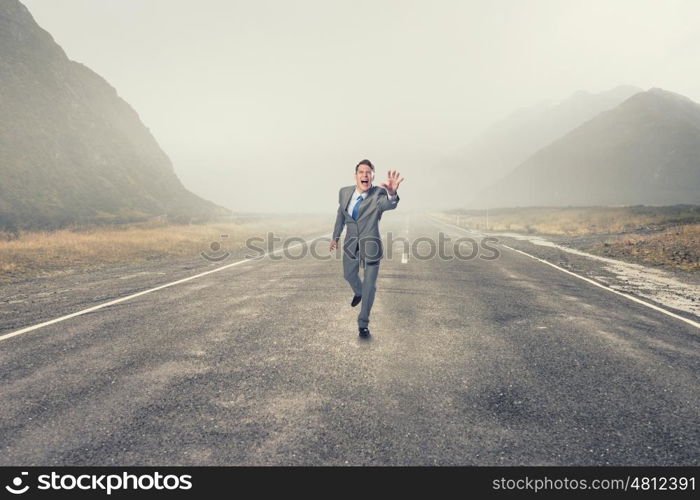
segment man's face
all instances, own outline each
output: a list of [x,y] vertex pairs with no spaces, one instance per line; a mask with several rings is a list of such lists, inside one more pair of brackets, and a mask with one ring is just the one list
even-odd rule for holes
[[364,192],[371,188],[374,177],[374,171],[368,166],[363,164],[358,167],[355,175],[357,188],[360,193]]

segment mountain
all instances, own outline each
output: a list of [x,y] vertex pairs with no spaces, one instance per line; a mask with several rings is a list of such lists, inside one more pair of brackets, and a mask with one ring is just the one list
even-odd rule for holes
[[[487,129],[468,145],[445,158],[435,169],[437,179],[450,179],[451,192],[444,195],[445,204],[455,206],[466,206],[471,198],[476,195],[483,189],[508,173],[535,152],[600,113],[615,107],[643,89],[627,85],[616,87],[610,90],[598,93],[591,93],[581,90],[560,101],[549,101],[517,110]],[[444,191],[442,184],[439,190]]]
[[229,212],[187,191],[177,177],[169,159],[136,113],[104,79],[82,64],[70,60],[51,35],[38,26],[25,6],[16,0],[0,0],[0,176],[0,224],[16,224],[20,227],[55,227],[77,221],[110,220],[131,220],[156,215],[203,218]]
[[613,109],[603,112],[532,155],[513,171],[480,194],[475,203],[481,207],[502,207],[544,205],[625,205],[636,204],[659,205],[687,203],[693,204],[700,203],[700,105],[681,95],[657,87],[634,95]]

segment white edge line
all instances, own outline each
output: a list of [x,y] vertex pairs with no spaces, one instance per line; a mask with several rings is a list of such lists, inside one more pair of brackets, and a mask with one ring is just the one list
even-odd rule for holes
[[[53,324],[69,319],[113,305],[156,291],[189,281],[206,275],[221,271],[228,268],[249,262],[260,260],[269,255],[274,255],[286,249],[295,248],[303,243],[296,243],[285,248],[281,248],[254,258],[240,260],[226,265],[172,282],[168,283],[107,302],[60,317],[18,330],[0,336],[1,341]],[[330,235],[330,232],[304,241],[304,244],[311,242]]]
[[[543,259],[541,259],[530,254],[501,243],[499,245],[548,265],[563,272],[578,278],[610,292],[617,294],[630,300],[643,305],[672,317],[680,320],[700,329],[700,323],[679,315],[660,307],[623,292],[614,289],[556,265]],[[464,228],[433,218],[437,222],[454,227],[462,231],[467,232]]]

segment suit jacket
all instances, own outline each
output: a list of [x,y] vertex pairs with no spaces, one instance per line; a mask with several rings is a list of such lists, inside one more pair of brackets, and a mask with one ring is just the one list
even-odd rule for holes
[[383,187],[372,186],[368,192],[367,196],[361,203],[356,222],[347,212],[347,208],[356,186],[342,187],[339,192],[339,205],[333,235],[336,240],[340,238],[344,225],[347,229],[344,244],[344,258],[357,258],[359,251],[359,257],[367,262],[379,261],[383,256],[383,248],[379,231],[378,223],[384,211],[396,209],[399,199],[398,193],[393,201],[389,201],[387,192]]

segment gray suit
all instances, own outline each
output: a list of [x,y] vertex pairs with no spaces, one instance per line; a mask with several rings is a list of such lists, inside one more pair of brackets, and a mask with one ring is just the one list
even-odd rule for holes
[[[395,209],[399,200],[398,192],[393,201],[389,201],[386,189],[374,186],[369,190],[367,196],[361,203],[356,222],[346,210],[356,186],[348,186],[340,189],[339,196],[339,205],[332,239],[339,239],[344,227],[347,227],[346,235],[343,246],[343,261],[344,277],[349,283],[355,295],[362,295],[362,304],[358,319],[358,326],[367,328],[369,321],[369,316],[375,296],[379,262],[383,256],[383,247],[379,230],[378,223],[384,211]],[[361,281],[359,275],[360,261],[365,262],[364,281]]]

